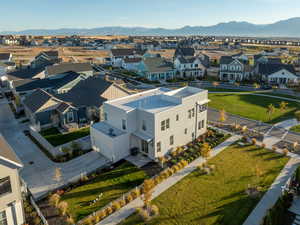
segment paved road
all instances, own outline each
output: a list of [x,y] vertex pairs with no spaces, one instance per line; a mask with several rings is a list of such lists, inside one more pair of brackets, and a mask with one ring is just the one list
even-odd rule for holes
[[[15,119],[5,99],[0,99],[0,131],[14,150],[24,165],[23,169],[20,172],[21,177],[27,184],[29,189],[36,199],[46,194],[49,191],[54,189],[58,186],[62,185],[73,179],[77,179],[86,172],[91,172],[100,167],[104,166],[107,162],[104,157],[96,152],[91,152],[65,163],[55,163],[48,159],[44,153],[26,136],[24,134],[19,124]],[[58,183],[53,179],[55,168],[61,168],[62,174],[62,181]],[[33,165],[29,163],[33,161]]]
[[[249,129],[253,129],[257,131],[265,134],[266,132],[270,136],[272,136],[279,139],[283,139],[283,140],[288,142],[292,142],[292,143],[296,141],[300,144],[300,134],[286,130],[286,129],[278,127],[273,127],[273,125],[260,122],[260,121],[253,120],[235,115],[228,113],[227,114],[227,118],[226,123],[230,124],[237,123],[243,126],[247,126]],[[211,108],[209,108],[208,111],[208,120],[214,122],[219,122],[219,111]]]

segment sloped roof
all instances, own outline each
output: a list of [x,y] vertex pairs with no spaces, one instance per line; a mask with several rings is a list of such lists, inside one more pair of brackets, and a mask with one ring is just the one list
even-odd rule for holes
[[43,51],[39,53],[35,58],[40,57],[38,56],[43,55],[49,58],[58,58],[59,54],[58,51]]
[[4,160],[15,165],[19,167],[23,167],[22,163],[17,156],[14,151],[1,134],[0,135],[0,159]]
[[283,69],[285,69],[290,72],[294,74],[296,74],[295,69],[293,66],[294,65],[286,64],[275,64],[268,63],[264,64],[259,64],[258,66],[258,70],[260,74],[265,75],[269,75],[279,71]]
[[154,57],[152,58],[147,58],[143,60],[143,61],[149,72],[166,72],[172,70],[173,70],[173,64],[171,62],[167,62],[165,59],[158,57]]
[[35,76],[40,73],[44,70],[44,67],[39,67],[41,68],[31,68],[18,70],[11,72],[8,73],[7,76],[9,80],[27,79],[33,78]]
[[236,60],[245,65],[247,64],[247,62],[241,59],[236,59],[231,56],[221,56],[220,60],[220,64],[229,64]]
[[139,58],[128,58],[124,59],[124,62],[127,63],[137,63],[141,61],[143,59]]
[[80,76],[81,75],[75,72],[66,72],[64,76],[59,78],[34,79],[32,80],[24,80],[14,81],[13,84],[16,89],[16,91],[20,92],[33,90],[39,88],[58,88],[63,86],[74,80]]
[[178,55],[183,56],[193,56],[195,55],[195,51],[194,48],[177,48],[175,52],[175,56],[180,56]]
[[9,60],[9,59],[11,55],[11,53],[0,53],[0,60]]
[[93,69],[90,63],[62,63],[62,64],[47,66],[46,69],[46,73],[49,75],[59,74],[64,73],[69,71],[78,72],[88,71],[92,71]]
[[141,55],[141,56],[145,54],[146,50],[132,49],[127,49],[123,48],[125,49],[111,49],[112,56],[113,55],[118,57],[119,56],[124,56],[137,55]]
[[27,106],[30,110],[30,111],[34,113],[39,109],[48,101],[53,98],[53,96],[47,92],[41,89],[38,89],[36,90],[28,96],[27,96],[23,102],[23,104]]
[[63,101],[68,102],[77,107],[86,106],[93,106],[100,107],[107,99],[100,96],[109,88],[109,87],[113,85],[113,83],[106,81],[101,78],[97,77],[90,77],[86,79],[81,81],[69,91],[67,93],[59,94],[55,95],[57,98]]

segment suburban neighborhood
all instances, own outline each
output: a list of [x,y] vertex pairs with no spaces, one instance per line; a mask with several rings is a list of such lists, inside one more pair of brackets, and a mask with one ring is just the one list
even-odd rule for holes
[[[219,0],[218,18],[192,13],[203,7],[212,14],[212,3],[200,3],[192,0],[189,7],[176,0],[169,5],[165,2],[114,2],[92,3],[82,26],[74,15],[85,10],[86,2],[71,6],[63,2],[19,5],[14,1],[16,13],[3,12],[9,20],[0,29],[0,225],[208,225],[300,225],[300,35],[299,30],[300,18],[292,13],[300,7],[296,1],[285,19],[278,14],[289,5],[277,2],[270,11],[279,17],[264,14],[255,3],[235,4],[230,0]],[[251,16],[237,17],[241,5],[251,8]],[[54,4],[61,4],[56,18],[49,19],[48,15]],[[18,11],[24,18],[24,25],[15,18]],[[21,7],[35,13],[29,17],[22,12]],[[180,27],[184,16],[192,24]],[[10,12],[12,6],[7,2],[2,6]],[[230,6],[237,12],[228,13],[225,9]],[[103,27],[93,28],[90,18],[97,24]],[[61,22],[67,25],[52,26]]]

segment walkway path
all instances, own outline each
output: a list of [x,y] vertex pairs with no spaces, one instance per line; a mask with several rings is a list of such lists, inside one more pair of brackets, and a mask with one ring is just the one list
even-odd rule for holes
[[[205,162],[205,158],[200,157],[194,161],[187,166],[186,167],[170,177],[155,187],[154,190],[152,197],[154,199],[169,188],[174,185],[192,172],[196,169],[198,165],[204,162]],[[114,213],[97,224],[98,225],[115,225],[119,223],[134,213],[136,208],[139,207],[143,206],[143,201],[140,199],[142,198],[138,198],[128,204],[118,211]],[[235,135],[225,141],[213,149],[211,158],[215,156],[232,144],[241,138],[241,136]]]
[[252,225],[261,224],[261,223],[267,212],[276,202],[279,197],[281,196],[282,192],[282,187],[286,184],[288,180],[293,174],[297,168],[299,166],[300,162],[299,158],[291,158],[289,161],[280,173],[267,192],[260,201],[251,213],[243,224],[244,225]]

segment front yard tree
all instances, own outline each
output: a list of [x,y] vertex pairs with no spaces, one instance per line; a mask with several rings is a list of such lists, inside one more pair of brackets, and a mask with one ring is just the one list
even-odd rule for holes
[[283,101],[281,102],[280,103],[280,109],[282,112],[286,110],[288,103]]
[[227,117],[226,112],[224,109],[221,109],[219,113],[219,119],[221,123],[222,121],[222,123],[226,121]]
[[209,157],[210,157],[211,151],[211,147],[208,143],[204,143],[201,148],[201,156],[206,159]]
[[267,109],[267,113],[269,117],[269,119],[270,119],[272,115],[275,111],[275,108],[273,104],[269,104]]
[[143,190],[142,188],[143,198],[144,206],[148,213],[150,213],[150,204],[152,196],[154,185],[155,187],[154,180],[152,179],[146,179],[143,184]]

